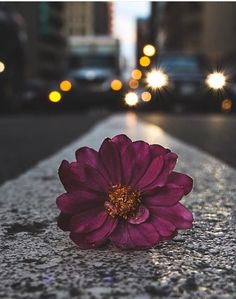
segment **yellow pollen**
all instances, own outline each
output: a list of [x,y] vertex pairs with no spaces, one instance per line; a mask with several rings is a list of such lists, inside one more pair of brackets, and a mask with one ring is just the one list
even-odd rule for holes
[[120,184],[112,187],[112,189],[108,194],[109,199],[105,203],[105,208],[108,214],[114,218],[118,216],[125,218],[123,219],[127,219],[134,216],[141,202],[141,195],[140,191],[136,190],[129,186],[121,186]]

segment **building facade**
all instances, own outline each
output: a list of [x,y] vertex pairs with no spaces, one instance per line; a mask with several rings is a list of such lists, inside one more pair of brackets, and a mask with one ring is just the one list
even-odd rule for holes
[[149,23],[149,19],[147,18],[139,18],[137,19],[136,28],[137,29],[136,33],[137,39],[136,37],[137,42],[136,47],[136,65],[138,68],[139,64],[139,59],[142,55],[143,57],[143,47],[150,42],[150,38]]
[[221,60],[229,56],[235,55],[236,51],[236,37],[235,33],[236,27],[236,3],[224,2],[167,2],[156,2],[152,4],[150,20],[150,32],[152,32],[152,41],[160,50],[167,51],[177,51],[186,52],[203,53],[213,61],[216,59]]
[[33,3],[29,2],[21,3],[23,2],[9,2],[4,4],[5,8],[21,17],[24,24],[24,28],[26,39],[26,53],[27,61],[25,62],[27,71],[27,78],[39,78],[43,80],[56,80],[61,77],[65,69],[66,40],[63,31],[63,12],[64,8],[63,3],[55,2],[37,2]]
[[79,35],[77,36],[100,35],[109,35],[112,30],[112,2],[65,2],[65,11],[64,15],[65,21],[65,32],[67,36],[74,36]]

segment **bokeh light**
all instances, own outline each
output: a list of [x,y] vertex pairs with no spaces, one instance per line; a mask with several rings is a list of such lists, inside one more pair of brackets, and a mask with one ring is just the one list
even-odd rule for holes
[[54,103],[56,103],[60,102],[62,97],[60,92],[56,91],[51,91],[49,94],[49,100]]
[[232,110],[232,106],[233,104],[231,99],[224,99],[221,103],[221,110],[224,112],[230,112]]
[[131,74],[132,78],[136,80],[137,80],[141,79],[142,75],[142,72],[140,70],[136,69],[134,69]]
[[144,55],[151,57],[151,56],[155,55],[156,51],[155,47],[153,46],[154,45],[148,44],[144,46],[143,51]]
[[129,87],[132,89],[137,89],[139,85],[139,82],[137,80],[131,79],[129,82]]
[[125,96],[125,103],[129,106],[136,106],[138,102],[138,95],[134,92],[128,92]]
[[60,85],[60,89],[65,92],[67,92],[71,90],[72,86],[71,82],[67,80],[65,80],[61,82]]
[[0,61],[0,73],[4,72],[5,68],[5,64],[4,63]]
[[148,85],[148,87],[151,87],[153,89],[159,89],[167,85],[168,85],[168,76],[161,70],[153,70],[149,72],[148,72],[146,77],[146,81]]
[[111,89],[115,91],[117,91],[121,90],[122,86],[122,82],[119,80],[116,79],[112,81],[110,87],[111,85]]
[[146,56],[142,56],[139,60],[139,62],[142,67],[146,67],[150,65],[151,61],[149,57]]
[[151,99],[152,97],[150,92],[144,91],[146,92],[144,92],[141,94],[141,98],[144,102],[148,102],[152,100]]
[[226,78],[224,74],[220,72],[216,72],[209,74],[207,77],[206,82],[209,87],[216,90],[218,89],[222,89],[225,86],[226,82]]

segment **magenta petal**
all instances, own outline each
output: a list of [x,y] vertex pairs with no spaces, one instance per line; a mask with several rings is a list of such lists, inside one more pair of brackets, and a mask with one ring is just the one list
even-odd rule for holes
[[158,207],[154,208],[154,207],[148,209],[153,213],[158,216],[169,221],[175,225],[177,229],[185,229],[190,228],[192,227],[193,217],[191,211],[186,208],[182,205],[182,204],[178,203],[176,205],[168,207]]
[[132,217],[128,219],[128,222],[132,224],[140,224],[144,222],[148,219],[149,215],[149,211],[145,206],[141,205],[140,206],[135,216]]
[[70,232],[70,239],[81,249],[93,249],[101,247],[105,245],[108,241],[108,239],[107,238],[99,240],[93,241],[95,242],[90,242],[87,240],[86,239],[86,234],[82,234],[73,232]]
[[162,172],[159,178],[158,179],[158,186],[163,186],[166,182],[167,178],[174,168],[176,164],[178,156],[174,153],[172,152],[167,154],[166,154],[164,158],[165,162],[164,163],[164,167]]
[[75,167],[74,163],[69,163],[68,161],[64,160],[63,160],[60,166],[58,171],[60,179],[64,187],[67,192],[72,192],[78,190],[81,186],[81,184],[79,174]]
[[151,144],[153,145],[150,145],[150,151],[152,158],[154,158],[161,155],[165,155],[170,152],[170,150],[165,148],[160,145],[155,144]]
[[167,186],[157,188],[153,193],[149,195],[145,195],[144,200],[144,202],[147,207],[154,206],[170,206],[174,205],[183,197],[184,193],[184,189],[181,187],[174,187],[166,185]]
[[106,138],[102,144],[99,150],[99,156],[106,170],[109,175],[110,180],[112,181],[113,185],[121,183],[121,167],[120,154],[118,148],[115,143],[114,143],[110,140],[112,139]]
[[178,231],[176,229],[171,235],[167,236],[161,236],[161,241],[165,241],[172,240],[174,237],[178,235]]
[[70,225],[71,215],[66,214],[62,213],[60,213],[57,220],[58,227],[64,231],[70,231]]
[[122,183],[126,185],[130,185],[135,186],[137,181],[142,177],[149,165],[151,160],[149,148],[149,145],[145,142],[141,141],[137,141],[130,144],[129,145],[124,152],[122,156],[122,167],[123,179]]
[[126,222],[119,222],[118,226],[116,228],[112,233],[110,237],[110,240],[118,247],[122,249],[141,249],[150,248],[156,245],[160,240],[160,236],[154,226],[150,223],[145,222],[139,225],[136,225],[130,224]]
[[151,222],[155,227],[159,233],[161,237],[168,238],[172,237],[175,232],[176,232],[176,228],[174,224],[169,221],[158,216],[152,215],[150,222],[151,220]]
[[97,169],[98,171],[106,180],[108,182],[110,181],[109,176],[106,170],[103,165],[98,152],[91,148],[87,147],[81,147],[83,148],[79,148],[76,152],[76,158],[79,165],[82,169],[84,166],[84,165],[88,165],[92,167]]
[[84,248],[93,248],[98,247],[102,245],[106,242],[107,242],[108,238],[117,225],[117,219],[113,219],[113,218],[107,215],[104,222],[103,221],[104,219],[98,223],[97,221],[96,225],[97,229],[93,230],[89,230],[92,229],[92,226],[85,228],[86,232],[82,233],[81,232],[73,231],[70,233],[70,237],[79,247]]
[[137,188],[141,190],[145,188],[145,187],[149,185],[158,177],[162,170],[163,169],[164,161],[162,156],[157,156],[159,157],[154,158],[148,167],[145,173],[136,185]]
[[126,136],[127,135],[121,134],[119,135],[117,135],[111,139],[113,143],[115,143],[117,147],[119,150],[120,154],[122,154],[126,148],[130,143],[132,143],[131,139]]
[[175,167],[178,156],[174,153],[171,152],[171,153],[166,154],[164,157],[164,165],[162,170],[159,176],[149,185],[145,188],[145,191],[148,191],[158,187],[161,187],[165,185],[169,175]]
[[110,188],[110,184],[108,183],[104,177],[97,169],[92,167],[93,166],[86,165],[82,165],[81,168],[81,172],[83,173],[82,180],[83,185],[87,188],[98,192],[102,192],[107,193]]
[[99,205],[103,206],[105,201],[104,197],[99,194],[100,193],[97,194],[93,192],[81,191],[79,191],[75,193],[65,193],[59,196],[56,200],[57,205],[60,210],[64,213],[69,214],[75,214],[79,212],[81,212],[88,209],[93,209],[94,206],[99,206]]
[[94,209],[84,211],[73,216],[71,219],[70,226],[71,224],[71,230],[78,233],[86,233],[97,229],[104,224],[104,223],[109,216],[108,215],[104,210],[103,207],[101,207],[97,208],[95,205]]
[[[132,144],[132,148],[134,152],[134,155],[132,159],[133,160],[133,164],[132,177],[129,181],[131,185],[136,187],[137,182],[141,179],[149,167],[151,161],[150,150],[150,146],[145,142],[141,141],[137,141]],[[128,181],[127,179],[126,177],[126,181]]]
[[87,147],[82,147],[77,150],[75,156],[76,154],[76,159],[78,163],[85,163],[93,167],[95,167],[97,166],[98,156],[98,152],[91,148]]
[[184,194],[186,195],[192,190],[193,184],[193,179],[190,177],[188,175],[176,172],[172,172],[168,177],[167,184],[170,185],[168,184],[175,186],[179,186],[184,188]]

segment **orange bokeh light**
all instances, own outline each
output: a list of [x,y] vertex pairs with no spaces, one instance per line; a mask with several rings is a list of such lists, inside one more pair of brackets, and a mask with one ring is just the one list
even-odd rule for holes
[[232,108],[232,106],[233,104],[231,99],[224,99],[221,104],[221,107],[222,111],[226,112],[230,112]]
[[60,85],[60,89],[65,92],[67,92],[71,90],[72,86],[71,82],[67,80],[62,80],[64,81],[61,81]]
[[115,91],[119,91],[122,87],[122,82],[119,80],[116,79],[112,81],[110,87],[111,85],[111,89]]
[[146,91],[147,92],[143,92],[141,95],[141,97],[144,102],[148,102],[151,101],[151,93]]
[[132,78],[129,82],[129,87],[132,89],[137,89],[139,85],[138,81],[133,79]]
[[141,79],[142,76],[142,72],[140,70],[136,69],[133,70],[131,75],[133,79],[137,80]]
[[146,67],[150,65],[151,61],[149,57],[146,56],[142,56],[139,60],[139,62],[142,67]]

